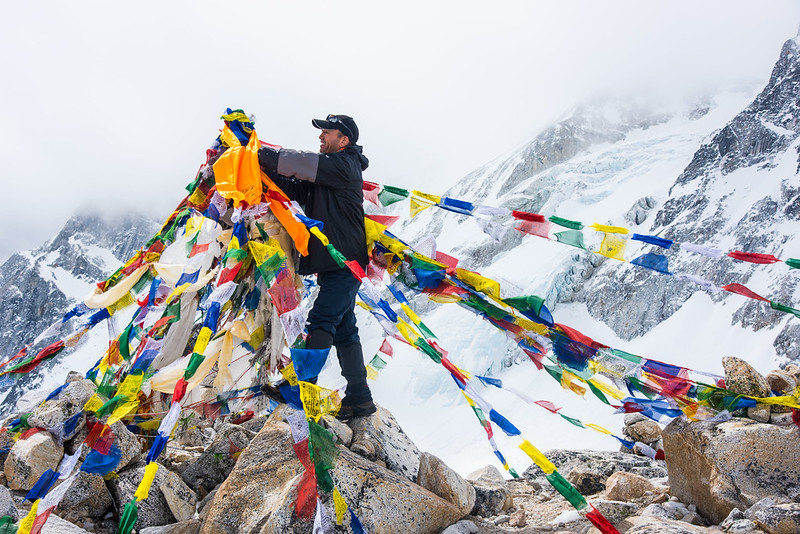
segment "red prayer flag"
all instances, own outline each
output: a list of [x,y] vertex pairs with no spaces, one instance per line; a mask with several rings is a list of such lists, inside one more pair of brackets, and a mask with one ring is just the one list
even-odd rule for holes
[[549,232],[552,224],[548,221],[540,222],[536,221],[522,220],[518,226],[514,228],[520,232],[544,238],[549,240]]
[[539,400],[534,403],[546,409],[552,413],[556,414],[562,408],[549,401]]
[[454,275],[459,261],[458,258],[454,257],[438,251],[436,251],[436,255],[435,260],[440,263],[447,265],[447,269],[446,270],[447,274]]
[[309,439],[305,437],[305,439],[293,444],[293,448],[300,462],[306,469],[311,468],[313,469],[313,464],[310,456],[309,443]]
[[30,530],[30,534],[39,534],[52,512],[56,507],[56,505],[53,505],[42,512],[38,513]]
[[393,348],[389,342],[388,343],[388,339],[384,339],[379,350],[381,352],[391,357],[393,356]]
[[370,214],[365,216],[378,223],[387,227],[387,228],[394,224],[398,219],[399,221],[399,216],[378,215]]
[[759,264],[770,264],[782,261],[770,254],[750,253],[739,251],[733,251],[728,253],[728,256],[734,259]]
[[195,244],[191,250],[189,256],[190,257],[206,252],[208,250],[210,243],[205,243],[207,244]]
[[180,402],[185,394],[188,384],[189,383],[182,376],[176,383],[173,392],[173,397],[172,402]]
[[441,364],[458,380],[463,384],[467,384],[467,378],[460,372],[458,368],[453,365],[449,360],[446,355],[442,357]]
[[367,277],[366,273],[363,270],[356,260],[346,260],[345,263],[355,277],[359,280],[361,280]]
[[587,512],[585,516],[602,534],[620,534],[618,530],[592,505],[590,505],[591,511]]
[[24,440],[33,435],[46,429],[39,427],[28,428],[24,433],[23,432],[19,438],[19,440]]
[[30,345],[26,345],[14,356],[8,360],[2,363],[0,363],[0,367],[2,367],[11,362],[19,358],[24,357],[27,355],[27,351]]
[[799,429],[800,427],[800,410],[793,408],[792,411],[792,419],[795,424]]
[[537,222],[542,223],[547,221],[544,215],[516,210],[512,211],[512,215],[515,219],[533,222]]
[[230,269],[224,269],[220,275],[217,285],[221,285],[228,282],[233,280],[237,275],[242,265],[241,261],[232,268]]
[[317,488],[315,472],[313,468],[307,468],[301,476],[297,488],[297,499],[295,503],[295,512],[298,518],[308,521],[312,519],[316,510],[317,492]]
[[769,300],[755,293],[747,288],[743,285],[737,283],[721,286],[723,290],[741,295],[749,298],[766,302],[769,302]]
[[377,190],[369,190],[365,189],[362,191],[364,199],[379,207],[382,207],[379,201],[378,192]]
[[[366,181],[363,181],[362,189],[365,191],[374,191],[379,189],[380,185],[374,182],[368,181],[364,180]],[[371,218],[373,217],[371,216],[367,216]]]

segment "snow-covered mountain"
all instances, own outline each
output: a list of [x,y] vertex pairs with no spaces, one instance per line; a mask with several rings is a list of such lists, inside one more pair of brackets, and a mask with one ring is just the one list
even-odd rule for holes
[[[32,342],[54,322],[91,292],[95,283],[104,280],[119,267],[159,229],[158,223],[140,216],[129,215],[115,220],[91,214],[79,214],[69,219],[57,235],[37,249],[13,254],[0,268],[0,359],[5,361],[26,345]],[[62,384],[68,370],[85,372],[91,364],[85,368],[83,364],[96,361],[102,354],[103,344],[108,342],[107,330],[97,333],[93,332],[82,342],[98,346],[100,351],[85,355],[86,362],[77,362],[71,370],[67,361],[72,350],[48,362],[21,378],[11,387],[0,392],[3,405],[12,409],[16,399],[28,391],[54,383]],[[28,354],[32,354],[54,339],[50,339],[31,346]],[[73,320],[62,326],[62,334],[67,334],[74,325]]]
[[[654,104],[645,98],[595,102],[578,107],[520,149],[473,172],[448,191],[426,191],[476,203],[628,228],[634,232],[723,249],[765,253],[784,259],[800,257],[797,235],[800,200],[798,153],[800,149],[800,37],[786,42],[766,87],[727,91],[700,100]],[[800,358],[800,318],[772,310],[768,304],[725,292],[706,293],[700,286],[558,243],[510,230],[497,241],[482,232],[474,218],[430,208],[393,231],[412,244],[434,235],[439,250],[462,259],[459,265],[499,280],[503,296],[535,294],[545,297],[557,321],[577,328],[598,341],[628,352],[720,375],[722,356],[743,356],[762,372]],[[420,297],[414,304],[456,364],[469,371],[489,373],[536,397],[564,406],[564,412],[618,432],[623,422],[593,399],[580,399],[537,370],[489,324],[453,305],[434,305]],[[473,448],[481,441],[480,428],[471,433],[471,447],[464,443],[465,427],[476,422],[451,382],[430,377],[436,371],[401,349],[374,387],[379,400],[394,410],[407,433],[420,444],[463,472],[482,465]],[[799,275],[785,264],[757,265],[688,253],[676,245],[668,252],[670,272],[684,272],[721,286],[737,282],[774,301],[800,309]],[[585,430],[579,430],[499,390],[481,392],[541,448],[577,446],[615,449],[616,441]],[[625,255],[628,260],[655,247],[630,241]],[[513,444],[504,452],[512,461],[527,461]],[[602,234],[586,244],[590,250],[598,250]]]

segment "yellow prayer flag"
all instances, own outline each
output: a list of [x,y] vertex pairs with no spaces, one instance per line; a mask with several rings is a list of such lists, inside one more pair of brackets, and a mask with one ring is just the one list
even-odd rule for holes
[[401,308],[412,322],[419,325],[420,320],[419,316],[405,303],[401,303]]
[[523,442],[518,446],[522,450],[548,475],[554,472],[556,469],[555,465],[551,462],[532,444],[527,440],[523,438]]
[[83,408],[84,411],[95,412],[102,407],[104,403],[96,393],[86,402]]
[[193,352],[203,354],[207,346],[210,341],[212,334],[212,330],[208,327],[205,326],[201,328],[194,346]]
[[344,516],[348,509],[348,506],[345,500],[339,491],[338,488],[334,487],[333,494],[333,498],[335,510],[336,520],[337,525],[341,525]]
[[135,424],[139,427],[144,430],[156,430],[160,427],[161,423],[161,419],[152,419],[154,420],[144,421]]
[[341,405],[341,400],[337,391],[324,388],[308,382],[300,381],[299,384],[301,401],[303,405],[306,416],[317,421],[325,414],[337,414]]
[[798,404],[798,400],[797,396],[793,396],[785,395],[786,396],[764,397],[753,397],[756,402],[761,404],[776,405],[780,405],[800,409],[800,404]]
[[621,400],[626,397],[625,393],[620,390],[612,385],[607,384],[594,378],[593,378],[588,381],[589,382],[596,387],[605,394],[610,396],[617,400]]
[[370,365],[366,365],[366,369],[367,377],[368,379],[375,380],[378,376],[378,371]]
[[255,262],[258,267],[263,264],[269,256],[270,247],[263,243],[258,242],[253,240],[248,241],[248,246]]
[[124,396],[130,401],[136,400],[139,391],[144,378],[144,373],[130,373],[125,378],[118,388],[116,394]]
[[112,315],[118,311],[127,307],[134,304],[135,300],[129,291],[123,295],[120,299],[115,302],[110,306],[106,307],[111,315]]
[[190,287],[191,287],[191,283],[184,283],[173,290],[167,298],[165,302],[171,302],[173,298],[180,295]]
[[254,330],[250,334],[250,338],[247,342],[254,350],[259,348],[262,344],[264,340],[265,334],[265,330],[263,324]]
[[241,146],[241,142],[239,140],[226,124],[221,132],[220,139],[223,145],[229,147],[234,147]]
[[595,223],[589,226],[599,232],[618,234],[628,234],[629,230],[623,227],[619,227],[615,226],[605,225]]
[[298,379],[295,371],[293,361],[288,366],[281,368],[280,371],[284,378],[289,384],[290,386],[294,386],[298,385]]
[[417,341],[420,337],[412,328],[407,322],[398,316],[397,327],[402,336],[412,345]]
[[372,308],[362,301],[357,301],[356,304],[362,308],[368,311],[372,310]]
[[412,190],[412,194],[419,198],[432,203],[437,204],[441,202],[441,197],[436,195],[429,194],[416,190]]
[[430,203],[426,201],[419,199],[415,197],[411,197],[410,202],[410,212],[411,218],[415,217],[418,213],[436,204],[434,203]]
[[138,401],[134,400],[134,401],[124,403],[118,406],[107,419],[106,424],[110,426],[120,420],[131,412],[135,410],[139,405]]
[[152,485],[155,476],[158,469],[158,464],[154,461],[147,464],[144,475],[134,495],[137,501],[142,501],[148,498],[149,494],[149,490]]
[[366,235],[367,246],[370,247],[374,242],[378,240],[383,233],[387,228],[387,226],[381,224],[369,218],[365,217],[364,219]]
[[402,258],[405,256],[405,252],[406,247],[403,243],[396,239],[388,236],[386,234],[382,234],[379,239],[379,242],[387,248],[394,254]]
[[234,336],[244,341],[247,341],[251,339],[251,334],[245,322],[241,320],[236,320],[233,324],[230,329],[230,333]]
[[625,262],[624,253],[627,242],[627,237],[623,237],[617,234],[606,232],[598,253],[607,257]]
[[199,231],[202,226],[204,219],[202,215],[198,216],[193,216],[188,218],[185,225],[185,235],[187,239],[192,237],[196,233]]
[[[200,187],[196,187],[195,189],[189,197],[187,201],[190,205],[197,206],[203,204],[207,196],[201,191]],[[188,230],[187,233],[188,236]]]
[[598,425],[590,423],[582,423],[588,428],[590,428],[602,433],[609,435],[613,434],[608,430]]
[[328,239],[317,226],[315,226],[309,229],[310,233],[317,237],[322,244],[322,245],[327,247],[330,243]]
[[541,335],[546,335],[548,332],[548,327],[546,326],[523,317],[516,317],[515,315],[513,322],[515,324],[530,332]]
[[30,534],[32,528],[38,512],[38,506],[41,499],[37,499],[33,504],[28,514],[21,521],[17,530],[17,534]]
[[498,282],[474,272],[458,268],[456,271],[456,277],[463,282],[465,282],[476,290],[497,298],[500,298],[500,286]]

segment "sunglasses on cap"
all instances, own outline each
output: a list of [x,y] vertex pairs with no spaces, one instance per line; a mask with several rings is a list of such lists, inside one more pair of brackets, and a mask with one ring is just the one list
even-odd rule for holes
[[354,136],[352,131],[338,116],[333,114],[329,114],[326,118],[327,121],[336,124],[341,131],[351,139],[353,139]]

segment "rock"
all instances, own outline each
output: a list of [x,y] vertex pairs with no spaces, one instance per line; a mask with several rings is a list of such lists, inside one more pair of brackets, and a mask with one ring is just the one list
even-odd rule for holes
[[674,518],[680,519],[685,515],[689,513],[688,507],[673,496],[670,500],[662,504],[662,507],[668,511]]
[[748,519],[740,519],[742,520],[735,521],[727,528],[723,530],[730,534],[745,534],[756,531],[759,531],[758,526],[752,521]]
[[241,451],[246,448],[256,434],[245,429],[239,425],[227,423],[222,425],[209,446],[197,460],[189,463],[182,473],[182,477],[185,483],[196,492],[204,494],[212,490],[226,479],[234,467]]
[[4,469],[10,490],[30,490],[42,474],[48,469],[57,470],[63,455],[63,449],[49,433],[42,431],[34,434],[23,440],[18,440],[11,449],[4,463]]
[[338,442],[341,443],[349,448],[353,440],[353,430],[346,424],[329,415],[324,415],[321,421],[324,427],[331,431],[336,437]]
[[797,385],[797,380],[793,374],[784,370],[774,370],[766,375],[765,379],[771,390],[777,394],[783,394],[792,395]]
[[787,413],[777,413],[773,412],[770,417],[770,424],[785,426],[794,424],[791,412]]
[[139,441],[136,435],[129,430],[121,420],[111,425],[111,430],[115,436],[114,445],[121,450],[121,459],[114,471],[119,472],[127,467],[132,465],[140,459],[142,455],[142,445]]
[[[194,516],[196,507],[196,497],[189,487],[182,481],[180,476],[167,469],[160,466],[157,471],[147,499],[138,502],[138,513],[137,528],[142,529],[147,527],[168,525],[190,519]],[[119,473],[118,479],[109,481],[109,487],[120,509],[127,503],[133,500],[135,492],[144,475],[145,465],[128,469]]]
[[643,421],[638,421],[630,425],[625,428],[627,435],[631,437],[634,441],[638,441],[647,444],[653,443],[659,440],[661,436],[661,428],[655,421],[649,420],[645,420]]
[[388,469],[414,482],[418,473],[420,452],[414,444],[407,436],[389,411],[378,406],[376,413],[370,416],[355,418],[349,421],[348,425],[353,431],[352,443],[355,444],[363,441],[372,442],[375,447],[374,459],[383,461]]
[[[39,427],[48,429],[57,428],[62,432],[64,422],[83,411],[83,407],[96,390],[96,386],[91,380],[83,379],[75,381],[67,382],[63,390],[58,394],[57,398],[51,399],[36,407],[27,421],[31,427]],[[66,435],[59,436],[63,439],[71,439],[85,424],[85,416],[81,415],[75,425]]]
[[526,526],[526,521],[525,510],[522,508],[520,508],[512,514],[509,521],[509,526],[513,527],[518,528]]
[[467,480],[472,483],[475,490],[475,503],[470,514],[485,517],[489,517],[497,515],[501,512],[513,506],[513,500],[510,492],[505,485],[505,481],[497,468],[493,466],[487,466],[474,472],[467,476]]
[[492,522],[497,526],[508,523],[510,520],[511,516],[503,514],[504,515],[498,515]]
[[708,534],[710,531],[704,527],[696,526],[680,521],[664,519],[656,519],[650,518],[640,519],[635,526],[625,531],[625,534]]
[[9,516],[13,518],[15,523],[20,517],[19,513],[14,503],[13,497],[5,486],[0,486],[0,517]]
[[643,421],[653,421],[641,412],[632,412],[630,413],[626,413],[623,420],[626,427],[638,422]]
[[703,526],[707,525],[707,523],[698,513],[691,511],[684,515],[681,520],[694,525]]
[[655,485],[646,478],[632,473],[622,472],[618,472],[611,475],[606,481],[605,487],[606,491],[606,498],[613,501],[630,501],[642,497],[649,491],[655,491]]
[[107,510],[115,504],[102,476],[83,472],[79,472],[75,480],[67,491],[56,509],[56,513],[61,517],[76,524],[82,524],[86,518],[99,518],[104,516]]
[[789,364],[784,367],[783,371],[792,375],[795,379],[797,383],[800,383],[800,366],[793,364]]
[[169,525],[149,527],[139,530],[139,534],[196,534],[200,532],[201,522],[197,519],[188,519],[190,520],[183,521]]
[[616,524],[637,512],[637,507],[635,504],[621,501],[608,500],[602,499],[595,499],[591,502],[599,512],[608,519],[609,522]]
[[600,472],[590,468],[588,469],[584,466],[577,466],[571,470],[565,478],[583,495],[592,495],[605,489],[605,483],[607,476]]
[[734,357],[723,357],[722,362],[725,374],[725,384],[727,389],[735,393],[755,397],[765,397],[770,396],[770,389],[765,379],[751,366],[744,360]]
[[243,428],[256,434],[261,430],[266,422],[268,416],[258,416],[260,417],[255,417],[238,425]]
[[691,422],[678,417],[663,430],[671,493],[682,501],[694,503],[699,513],[714,524],[721,522],[734,507],[742,509],[748,508],[764,497],[776,497],[791,501],[800,499],[800,435],[795,428],[763,424],[745,419],[735,419],[721,423]]
[[718,525],[724,530],[727,529],[730,525],[737,521],[745,518],[744,512],[737,508],[733,508],[726,518]]
[[[557,449],[546,451],[545,455],[558,469],[565,479],[572,470],[579,467],[584,470],[590,470],[601,473],[606,477],[616,472],[631,472],[649,478],[667,477],[667,471],[662,463],[643,456],[639,456],[628,453],[601,451],[569,450]],[[544,478],[544,474],[539,467],[533,464],[522,474],[526,479],[533,480]]]
[[469,520],[464,519],[450,526],[444,530],[441,534],[474,534],[479,532],[477,525],[473,522]]
[[755,407],[751,407],[747,408],[747,417],[755,421],[762,423],[767,423],[770,421],[771,409],[770,405],[764,404],[759,404]]
[[770,499],[763,499],[754,505],[745,512],[745,517],[751,520],[760,528],[770,534],[795,534],[800,532],[800,503],[794,502],[781,504],[777,504]]
[[48,518],[45,524],[41,530],[41,534],[88,534],[90,532],[68,521],[61,518],[55,514],[51,514]]
[[453,504],[465,515],[471,511],[475,503],[476,495],[474,487],[449,467],[437,457],[428,453],[422,453],[420,457],[419,471],[417,477],[417,484]]
[[650,504],[639,514],[643,517],[650,517],[664,519],[672,519],[670,520],[678,519],[674,514],[663,506],[663,504]]

